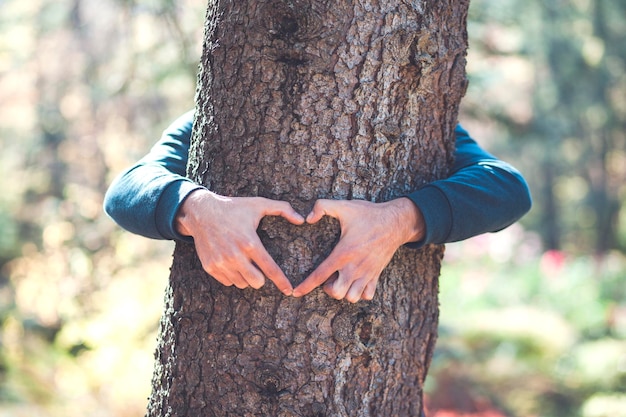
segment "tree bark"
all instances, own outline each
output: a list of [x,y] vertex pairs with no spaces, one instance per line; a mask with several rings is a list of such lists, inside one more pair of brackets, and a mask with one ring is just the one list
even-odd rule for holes
[[[288,201],[304,215],[318,198],[359,199],[379,202],[399,197],[445,175],[452,160],[458,105],[465,90],[466,18],[468,1],[345,1],[263,1],[210,1],[196,103],[197,113],[189,165],[189,177],[220,194],[234,196],[261,196]],[[283,296],[270,282],[260,290],[241,290],[220,285],[203,271],[191,244],[177,244],[161,329],[148,416],[419,416],[422,405],[422,388],[436,340],[438,311],[438,275],[444,247],[432,245],[419,249],[401,248],[382,274],[374,301],[355,304],[334,300],[318,289],[301,300]],[[339,236],[339,225],[331,218],[312,226],[294,226],[278,218],[265,218],[258,231],[266,247],[295,286],[329,253]]]

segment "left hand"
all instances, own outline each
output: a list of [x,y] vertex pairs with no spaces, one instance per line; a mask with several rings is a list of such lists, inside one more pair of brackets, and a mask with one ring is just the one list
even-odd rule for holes
[[325,282],[324,291],[333,298],[340,299],[344,298],[350,302],[355,303],[362,299],[369,300],[373,298],[380,275],[399,247],[406,243],[420,240],[425,232],[424,220],[418,207],[409,198],[400,198],[383,203],[375,203],[359,200],[318,200],[305,220],[310,224],[317,223],[325,214],[338,219],[341,227],[341,238],[331,253],[293,292],[294,296],[299,297],[307,294]]

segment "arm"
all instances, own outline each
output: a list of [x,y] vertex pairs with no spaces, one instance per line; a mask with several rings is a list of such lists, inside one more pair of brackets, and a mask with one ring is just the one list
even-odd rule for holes
[[408,198],[399,198],[386,202],[380,203],[358,200],[317,200],[311,213],[307,216],[306,221],[312,224],[320,220],[323,216],[327,215],[338,219],[341,226],[341,237],[329,256],[294,290],[293,295],[297,297],[305,295],[323,283],[324,291],[333,298],[356,302],[362,299],[369,300],[373,298],[380,275],[399,247],[406,243],[420,241],[424,235],[425,229],[424,220],[418,208]]
[[[325,290],[332,296],[354,302],[373,297],[378,277],[399,246],[406,243],[416,247],[431,243],[445,243],[504,228],[520,218],[530,207],[530,197],[527,186],[521,175],[511,166],[486,153],[459,127],[456,132],[456,160],[449,178],[432,183],[409,195],[386,203],[373,203],[362,201],[348,201],[320,200],[306,220],[313,224],[325,215],[337,217],[342,225],[342,237],[330,256],[293,293],[297,296],[303,295],[326,281]],[[260,198],[227,198],[214,194],[184,177],[194,114],[190,112],[180,118],[166,130],[162,138],[145,157],[115,180],[105,196],[105,211],[126,230],[152,238],[193,240],[206,270],[226,285],[259,287],[263,279],[249,266],[251,260],[267,275],[284,293],[290,293],[290,286],[256,239],[256,223],[265,215],[281,215],[296,224],[302,223],[302,218],[284,203]],[[238,221],[233,225],[241,228],[238,239],[225,238],[229,234],[217,230],[226,223],[212,220],[231,217],[207,213],[232,212],[234,206],[240,207],[239,213],[251,222]],[[228,274],[232,270],[242,274],[243,280],[236,274]]]
[[424,237],[412,246],[419,246],[431,243],[441,244],[463,240],[483,233],[500,231],[518,220],[531,208],[531,198],[528,186],[520,173],[511,165],[498,159],[480,148],[464,129],[457,125],[456,132],[456,145],[455,162],[448,178],[431,183],[407,196],[419,209],[423,215],[426,228]]
[[194,112],[190,111],[179,118],[166,129],[160,139],[152,148],[149,153],[127,170],[117,176],[108,189],[104,201],[104,211],[123,228],[129,231],[149,238],[162,239],[192,240],[178,232],[175,226],[175,217],[181,205],[192,192],[203,188],[184,176],[186,169]]
[[449,178],[431,183],[405,197],[385,203],[374,203],[359,201],[345,201],[319,200],[306,222],[314,223],[324,215],[335,217],[340,221],[342,232],[340,240],[327,259],[323,261],[309,277],[294,290],[294,296],[302,296],[324,283],[324,290],[332,297],[355,302],[373,297],[380,274],[400,246],[407,243],[413,248],[432,243],[445,243],[465,239],[478,234],[500,230],[516,221],[530,209],[531,202],[529,190],[521,174],[510,165],[497,159],[480,148],[459,125],[456,130],[456,159]]
[[193,241],[204,269],[222,284],[229,286],[261,288],[266,277],[275,283],[281,292],[291,295],[292,285],[264,248],[256,232],[260,220],[266,215],[283,217],[294,224],[301,224],[305,220],[287,203],[258,197],[244,198],[231,198],[220,196],[196,184],[184,176],[187,163],[193,119],[193,112],[188,112],[173,123],[146,156],[116,178],[107,191],[104,204],[105,211],[121,226],[127,230],[151,238]]

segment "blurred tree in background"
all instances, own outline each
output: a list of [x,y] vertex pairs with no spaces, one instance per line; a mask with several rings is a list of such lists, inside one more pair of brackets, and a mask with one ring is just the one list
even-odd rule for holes
[[173,117],[192,107],[205,6],[202,2],[160,0],[148,1],[118,0],[39,0],[27,1],[0,1],[0,137],[0,181],[3,192],[0,196],[0,261],[2,273],[0,298],[2,383],[0,387],[0,413],[36,415],[40,407],[51,415],[142,415],[149,389],[157,324],[172,245],[156,243],[120,232],[101,212],[103,192],[113,176],[142,155]]
[[526,229],[515,227],[496,235],[481,236],[459,245],[448,245],[446,269],[442,272],[442,313],[439,350],[431,374],[432,409],[451,407],[471,412],[498,409],[501,415],[575,416],[594,417],[626,415],[626,271],[624,259],[626,231],[626,19],[626,2],[615,0],[492,1],[473,0],[470,17],[470,55],[467,63],[470,82],[461,122],[494,153],[518,166],[529,181],[535,200],[534,210],[521,222]]
[[504,151],[523,171],[531,183],[536,203],[534,213],[524,221],[528,227],[539,232],[545,249],[562,249],[579,254],[589,253],[604,254],[612,250],[626,251],[624,212],[622,208],[626,193],[626,3],[618,0],[491,1],[473,0],[470,31],[472,52],[469,71],[473,75],[465,106],[468,117],[483,123],[496,123],[498,132],[504,133],[509,139],[496,147],[507,147]]
[[[121,231],[101,213],[103,191],[114,175],[144,154],[172,119],[192,106],[206,2],[159,0],[0,0],[0,311],[0,416],[134,416],[143,414],[150,385],[157,325],[173,246],[168,242],[152,242]],[[454,407],[476,414],[492,409],[509,416],[624,416],[626,408],[626,190],[626,3],[622,0],[473,0],[470,11],[468,72],[470,83],[460,120],[487,149],[518,167],[529,180],[536,205],[519,227],[449,246],[442,277],[440,342],[429,381],[432,416]]]

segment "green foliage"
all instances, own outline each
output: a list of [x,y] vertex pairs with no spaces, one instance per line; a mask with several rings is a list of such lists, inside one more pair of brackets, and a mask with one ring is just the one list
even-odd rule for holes
[[585,417],[622,417],[626,416],[626,395],[622,394],[598,394],[593,396],[585,403],[582,416]]
[[0,146],[0,189],[0,330],[0,415],[93,416],[143,415],[150,382],[152,359],[164,281],[167,273],[172,244],[151,242],[119,232],[101,210],[104,191],[112,177],[143,154],[172,118],[192,107],[205,5],[187,1],[59,1],[39,0],[32,2],[9,0],[0,5]]
[[535,210],[525,219],[524,224],[540,233],[544,245],[550,249],[562,249],[580,254],[591,253],[604,253],[613,249],[624,250],[624,217],[621,208],[626,197],[626,94],[626,24],[623,19],[626,9],[624,2],[617,0],[592,1],[584,0],[501,2],[493,0],[474,0],[471,7],[469,33],[471,38],[468,71],[471,83],[464,109],[465,116],[473,123],[489,127],[484,137],[502,137],[492,149],[514,163],[526,174],[534,194]]
[[447,260],[441,276],[441,333],[430,375],[429,390],[433,396],[447,387],[437,382],[462,379],[472,382],[499,403],[499,407],[517,416],[536,415],[548,417],[583,416],[598,412],[600,399],[607,395],[613,400],[626,389],[626,307],[623,289],[626,257],[616,252],[602,257],[572,257],[561,252],[528,253],[528,244],[537,238],[513,228],[497,235],[477,237],[461,244],[449,245]]

